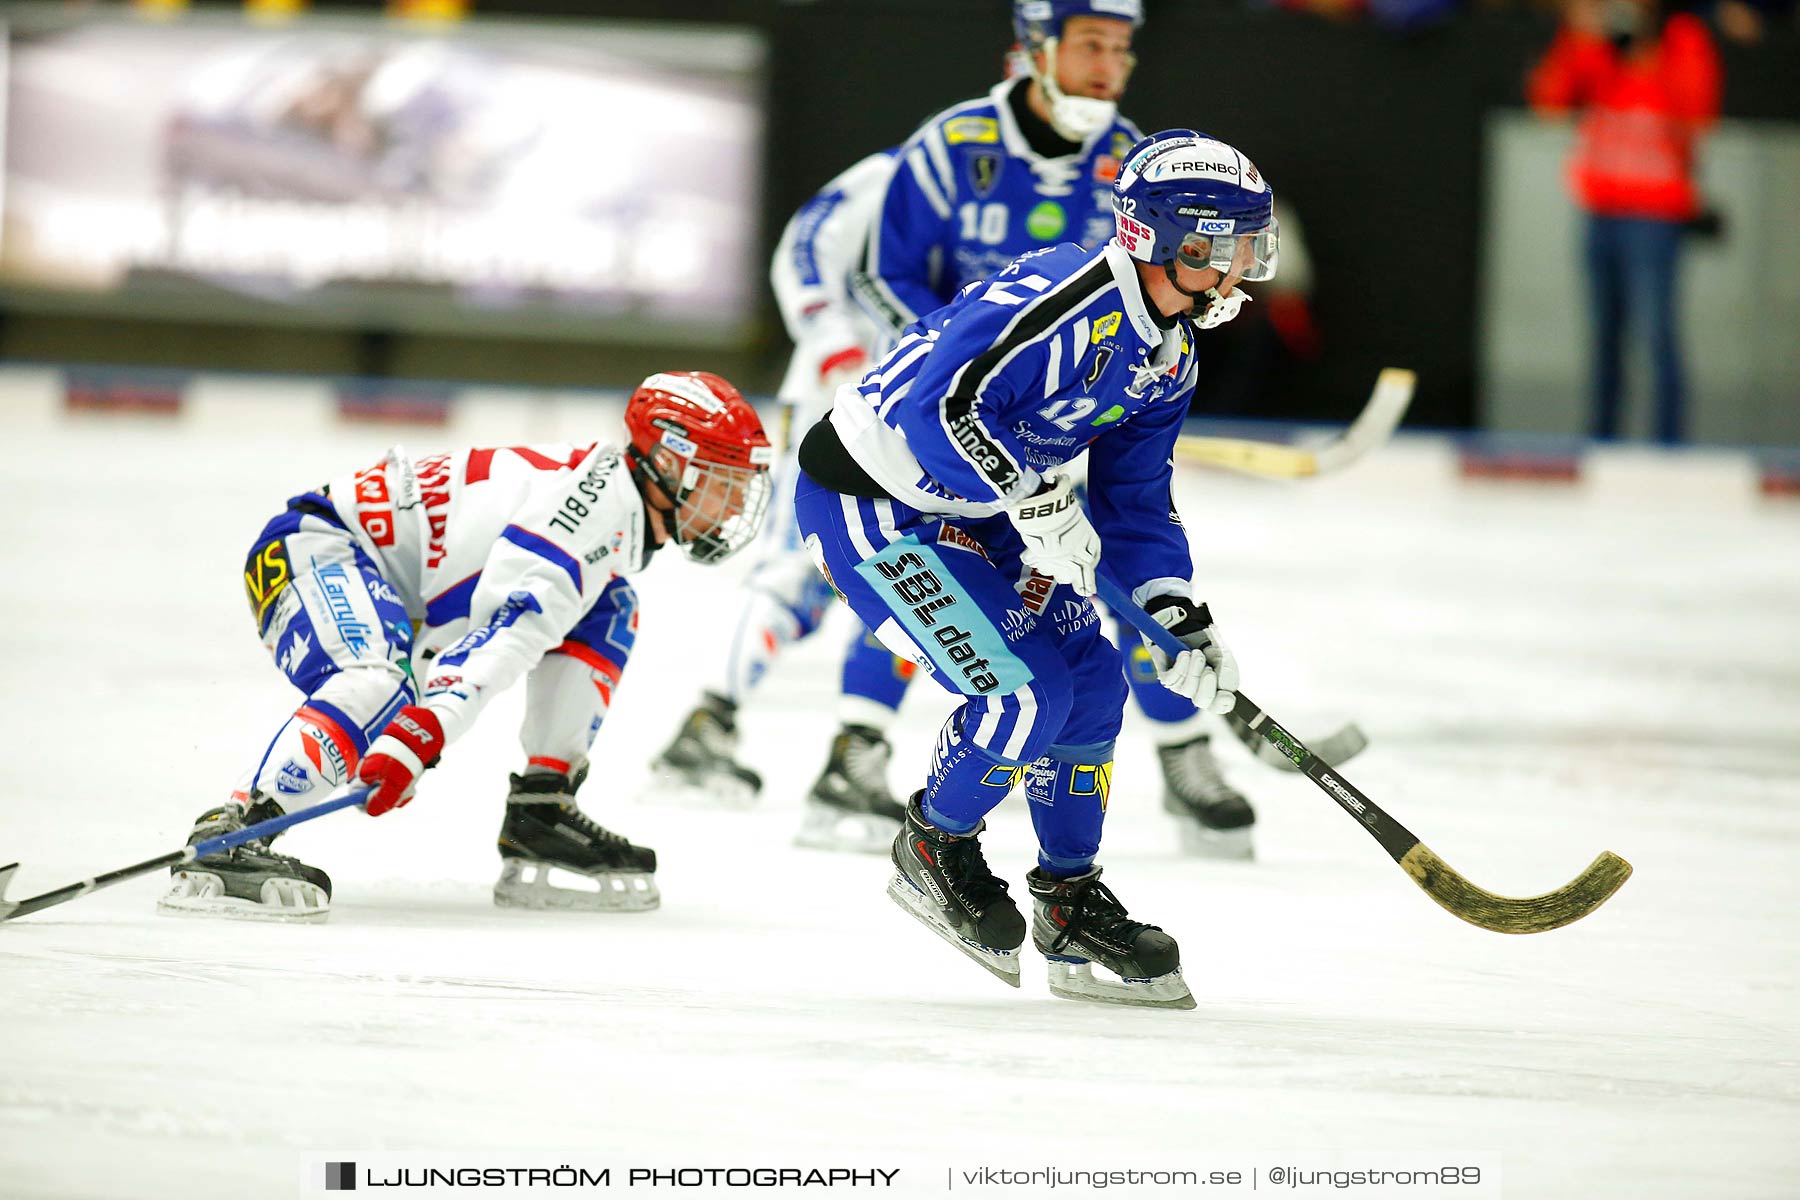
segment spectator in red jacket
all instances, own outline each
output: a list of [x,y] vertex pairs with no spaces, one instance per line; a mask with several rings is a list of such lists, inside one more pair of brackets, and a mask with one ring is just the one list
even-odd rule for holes
[[1554,43],[1529,77],[1528,96],[1533,107],[1542,114],[1579,113],[1578,139],[1568,174],[1577,200],[1589,215],[1586,253],[1595,327],[1593,435],[1607,439],[1618,435],[1623,340],[1628,322],[1637,321],[1647,336],[1653,362],[1656,438],[1665,443],[1679,442],[1684,436],[1684,381],[1677,336],[1677,262],[1683,229],[1701,210],[1695,183],[1695,151],[1703,131],[1717,118],[1722,74],[1715,46],[1703,22],[1692,14],[1668,11],[1656,0],[1571,0]]

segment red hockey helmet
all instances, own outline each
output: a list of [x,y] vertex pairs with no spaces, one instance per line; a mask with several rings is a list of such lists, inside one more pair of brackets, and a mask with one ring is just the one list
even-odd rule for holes
[[653,483],[676,505],[671,517],[671,537],[695,561],[715,564],[749,543],[757,533],[770,497],[774,452],[755,411],[729,381],[707,372],[668,372],[649,376],[630,397],[624,417],[628,435],[627,459],[639,484]]

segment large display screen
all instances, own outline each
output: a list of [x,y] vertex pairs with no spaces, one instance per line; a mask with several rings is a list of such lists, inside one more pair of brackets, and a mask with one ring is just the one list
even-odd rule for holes
[[630,26],[474,23],[438,30],[370,20],[306,18],[269,27],[230,17],[156,21],[13,9],[9,17],[0,285],[8,305],[171,316],[568,337],[588,334],[723,344],[746,337],[757,305],[763,269],[756,259],[762,144],[762,44],[755,33]]

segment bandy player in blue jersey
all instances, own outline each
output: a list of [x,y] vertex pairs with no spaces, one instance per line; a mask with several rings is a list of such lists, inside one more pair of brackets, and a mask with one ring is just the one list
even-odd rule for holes
[[[1012,9],[1022,71],[983,96],[933,116],[903,147],[870,155],[830,182],[790,220],[774,258],[771,282],[796,349],[780,391],[791,429],[804,431],[828,409],[837,386],[859,378],[911,321],[949,301],[962,286],[995,273],[1023,252],[1067,241],[1095,250],[1114,234],[1110,187],[1126,152],[1142,135],[1116,111],[1133,66],[1130,43],[1142,20],[1140,0],[1017,0]],[[784,647],[817,631],[829,597],[799,546],[791,518],[792,444],[757,564],[747,583],[734,632],[700,698],[657,760],[659,783],[742,800],[761,790],[760,775],[736,761],[737,713]],[[884,852],[903,814],[887,783],[890,748],[885,737],[914,669],[860,629],[843,661],[837,731],[824,768],[810,789],[800,845]],[[1226,857],[1249,856],[1255,811],[1224,779],[1212,754],[1205,717],[1158,685],[1147,654],[1136,650],[1127,663],[1134,694],[1151,722],[1164,779],[1163,800],[1190,851]]]
[[[1171,495],[1172,453],[1199,375],[1196,339],[1241,306],[1240,282],[1274,277],[1278,252],[1271,191],[1249,160],[1227,144],[1181,129],[1148,138],[1129,152],[1111,192],[1117,233],[1097,250],[1066,243],[1030,253],[916,322],[857,386],[841,388],[828,418],[806,434],[795,504],[798,526],[820,572],[889,649],[916,662],[964,700],[948,719],[892,849],[894,900],[993,973],[1017,986],[1025,921],[978,846],[984,816],[1019,785],[1025,793],[1041,850],[1026,880],[1034,901],[1033,944],[1051,961],[1051,990],[1068,998],[1192,1008],[1174,938],[1129,916],[1095,866],[1127,689],[1119,650],[1103,637],[1091,598],[1100,564],[1189,649],[1172,660],[1150,651],[1164,687],[1212,713],[1230,711],[1238,668],[1196,592],[1192,555]],[[1090,518],[1063,467],[1086,450]],[[1118,978],[1095,979],[1094,961]]]

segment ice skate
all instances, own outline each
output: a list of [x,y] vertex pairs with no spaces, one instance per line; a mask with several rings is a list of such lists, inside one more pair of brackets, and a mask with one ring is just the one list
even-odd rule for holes
[[[1064,880],[1045,875],[1039,867],[1028,873],[1027,882],[1034,900],[1033,943],[1048,961],[1050,991],[1064,999],[1151,1007],[1191,1009],[1197,1005],[1182,977],[1178,943],[1158,927],[1130,919],[1123,905],[1099,880],[1100,868],[1094,867],[1082,875]],[[1117,981],[1094,977],[1092,967],[1097,963],[1118,977]]]
[[892,749],[879,730],[861,725],[846,725],[834,738],[828,763],[809,793],[804,820],[794,842],[803,847],[879,854],[891,846],[905,819],[905,809],[889,790],[886,775]]
[[[493,892],[495,905],[512,908],[628,912],[650,911],[661,904],[654,877],[656,854],[601,827],[580,811],[573,797],[586,773],[584,768],[573,778],[559,774],[514,775],[498,846],[504,865]],[[576,886],[560,886],[559,880]]]
[[709,691],[681,724],[674,739],[652,764],[652,787],[655,798],[733,808],[746,808],[755,803],[764,784],[759,773],[735,761],[737,734],[735,721],[736,703]]
[[1256,814],[1246,798],[1225,781],[1211,750],[1208,736],[1204,734],[1181,744],[1157,747],[1164,778],[1163,807],[1176,818],[1183,853],[1195,856],[1222,859],[1250,859],[1254,856],[1253,835]]
[[[171,869],[171,885],[156,907],[161,914],[282,922],[323,922],[330,913],[331,883],[327,874],[294,858],[270,852],[270,838],[252,841],[224,852]],[[264,799],[246,809],[233,803],[211,809],[199,816],[187,841],[189,845],[244,829],[250,825],[282,815],[284,810],[273,800]]]
[[969,835],[954,835],[928,824],[921,811],[922,792],[915,794],[905,812],[903,827],[891,846],[895,873],[887,889],[889,897],[938,935],[1007,984],[1019,987],[1019,949],[1025,936],[1025,921],[1007,892],[1007,884],[990,872],[977,841],[985,823]]

